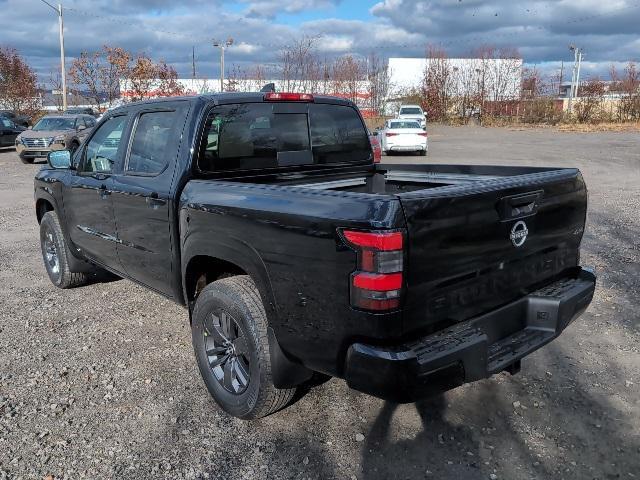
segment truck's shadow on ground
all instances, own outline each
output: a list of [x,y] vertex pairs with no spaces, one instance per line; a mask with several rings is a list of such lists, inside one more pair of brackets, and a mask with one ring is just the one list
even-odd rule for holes
[[[407,414],[408,407],[385,402],[370,428],[362,450],[361,473],[358,477],[366,480],[395,478],[412,479],[434,478],[485,479],[495,472],[498,478],[625,478],[630,473],[636,476],[640,469],[640,440],[630,429],[616,422],[627,415],[608,392],[597,393],[589,386],[590,380],[583,377],[577,365],[565,365],[573,362],[558,345],[550,345],[541,364],[523,370],[526,380],[515,377],[498,385],[489,379],[454,395],[441,395],[415,404],[423,429],[416,435],[406,435],[393,417]],[[526,406],[514,409],[510,397],[511,392]],[[545,367],[560,372],[559,378],[545,377]],[[543,407],[533,407],[534,400],[538,403]],[[614,370],[617,366],[609,365],[606,369]]]

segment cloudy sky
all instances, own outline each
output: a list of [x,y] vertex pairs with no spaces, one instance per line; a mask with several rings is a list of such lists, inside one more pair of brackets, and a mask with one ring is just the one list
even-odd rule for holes
[[[570,42],[583,47],[585,54],[584,70],[587,75],[606,75],[610,65],[640,59],[640,0],[535,0],[529,1],[481,0],[440,0],[428,1],[408,0],[358,1],[336,0],[189,0],[185,1],[153,0],[65,0],[66,57],[75,57],[83,50],[94,50],[105,44],[120,46],[135,52],[144,51],[155,59],[163,58],[177,69],[180,76],[191,77],[191,48],[195,46],[198,76],[214,78],[219,74],[218,55],[212,46],[212,39],[234,38],[235,44],[227,52],[227,65],[270,64],[276,61],[278,47],[303,34],[321,35],[320,52],[329,56],[349,53],[365,55],[373,51],[384,57],[394,56],[407,57],[424,55],[426,44],[441,45],[453,56],[463,56],[479,45],[488,44],[518,48],[526,63],[548,71],[558,68],[561,60],[571,61]],[[46,82],[50,72],[59,62],[57,15],[40,0],[0,0],[0,45],[17,48],[38,72],[41,81]]]

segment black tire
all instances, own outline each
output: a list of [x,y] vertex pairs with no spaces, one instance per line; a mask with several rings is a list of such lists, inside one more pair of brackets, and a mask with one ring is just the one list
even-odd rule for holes
[[59,288],[64,289],[80,286],[86,283],[89,277],[88,273],[79,273],[70,271],[68,258],[70,254],[67,247],[56,213],[52,211],[44,213],[40,225],[40,238],[43,261],[47,272],[52,283]]
[[277,389],[272,380],[266,314],[258,290],[249,276],[241,275],[221,279],[207,285],[198,296],[192,317],[192,340],[199,369],[208,391],[221,408],[230,415],[244,420],[261,418],[284,408],[294,396],[296,389]]
[[425,150],[421,150],[419,153],[420,156],[425,156],[427,155],[427,151]]
[[34,158],[25,158],[21,156],[20,155],[20,159],[23,164],[33,164],[34,162]]

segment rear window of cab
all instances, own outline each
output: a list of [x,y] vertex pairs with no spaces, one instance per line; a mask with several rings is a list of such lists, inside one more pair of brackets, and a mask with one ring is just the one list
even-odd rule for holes
[[349,106],[329,104],[263,102],[220,105],[213,108],[207,118],[198,160],[198,169],[203,172],[269,169],[300,165],[343,164],[357,164],[371,161],[371,148],[366,129],[356,110]]

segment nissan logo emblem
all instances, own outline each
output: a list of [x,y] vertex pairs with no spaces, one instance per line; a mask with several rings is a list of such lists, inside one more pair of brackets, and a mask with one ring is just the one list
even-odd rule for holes
[[520,247],[525,243],[528,233],[528,229],[524,221],[517,221],[513,226],[510,233],[510,238],[512,242],[515,247]]

